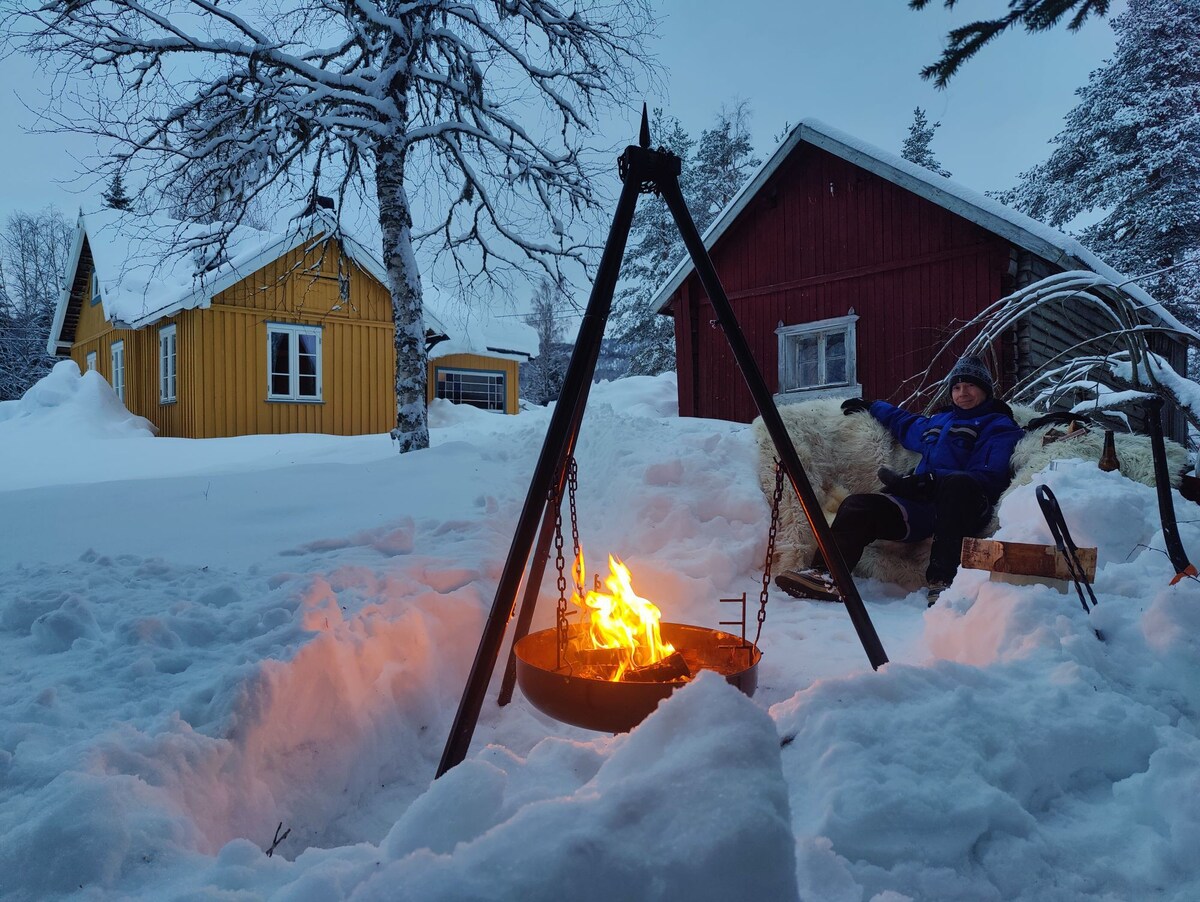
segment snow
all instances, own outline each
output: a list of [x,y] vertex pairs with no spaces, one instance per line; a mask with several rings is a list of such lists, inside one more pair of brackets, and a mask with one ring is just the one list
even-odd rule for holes
[[451,354],[466,353],[485,353],[489,356],[522,362],[539,355],[540,345],[537,330],[515,314],[502,314],[489,310],[477,309],[465,304],[451,305],[437,301],[425,305],[427,310],[436,309],[438,318],[445,323],[451,334],[448,340],[437,343],[430,350],[429,355],[433,359]]
[[[213,296],[278,257],[318,235],[323,226],[318,217],[288,217],[282,214],[279,223],[262,229],[243,224],[232,228],[224,244],[220,261],[210,266],[212,250],[205,247],[222,226],[174,220],[166,217],[135,214],[107,208],[80,214],[77,230],[86,236],[99,283],[102,307],[106,319],[117,320],[138,327],[185,309],[208,306]],[[78,251],[67,266],[73,270],[78,260]]]
[[[1200,582],[1171,583],[1153,490],[1085,462],[1059,462],[1036,479],[1056,492],[1077,545],[1098,547],[1097,609],[1086,615],[1073,591],[996,582],[964,569],[936,606],[872,579],[858,585],[892,663],[872,672],[843,607],[770,596],[757,692],[751,700],[710,674],[679,690],[628,735],[602,735],[553,722],[520,697],[499,709],[495,676],[465,762],[433,781],[550,416],[542,407],[508,418],[438,401],[430,407],[431,449],[398,456],[386,436],[287,435],[196,441],[159,439],[121,407],[103,381],[62,364],[23,399],[0,406],[0,507],[0,897],[169,900],[814,899],[855,902],[931,899],[1200,899],[1195,851],[1200,845]],[[759,592],[769,510],[755,479],[755,446],[748,426],[676,416],[673,376],[631,378],[594,386],[578,442],[580,528],[591,561],[615,552],[669,620],[717,626],[719,598]],[[1031,485],[1012,491],[1000,513],[1002,539],[1049,542]],[[1175,495],[1184,547],[1200,547],[1200,519]],[[553,623],[552,566],[533,629]]]

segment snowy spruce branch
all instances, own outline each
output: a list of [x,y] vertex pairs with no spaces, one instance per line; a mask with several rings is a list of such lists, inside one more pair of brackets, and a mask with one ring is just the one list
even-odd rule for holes
[[[924,79],[933,79],[937,87],[944,88],[963,65],[985,46],[1006,31],[1018,26],[1030,33],[1049,30],[1057,26],[1071,12],[1066,28],[1072,31],[1079,30],[1091,15],[1102,17],[1107,14],[1111,0],[1009,0],[1007,12],[993,19],[980,19],[952,29],[947,35],[945,47],[939,60],[923,68],[921,74]],[[921,10],[930,5],[931,0],[908,0],[910,9]],[[957,0],[942,0],[945,9],[953,9],[957,4]]]

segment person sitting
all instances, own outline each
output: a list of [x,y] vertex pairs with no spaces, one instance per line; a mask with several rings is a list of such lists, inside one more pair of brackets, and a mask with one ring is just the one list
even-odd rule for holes
[[[994,398],[994,382],[986,364],[976,356],[961,357],[944,380],[952,403],[930,417],[912,414],[887,402],[851,398],[842,403],[843,415],[867,412],[887,428],[903,447],[922,455],[911,474],[899,474],[885,467],[878,470],[883,489],[878,493],[852,494],[841,503],[830,528],[849,572],[855,568],[868,544],[881,539],[914,543],[933,536],[926,576],[928,605],[932,606],[957,573],[963,538],[979,531],[990,521],[994,505],[1011,480],[1011,457],[1024,432],[1013,419],[1007,404]],[[794,597],[837,601],[841,598],[818,548],[807,570],[788,570],[776,576],[776,585]]]

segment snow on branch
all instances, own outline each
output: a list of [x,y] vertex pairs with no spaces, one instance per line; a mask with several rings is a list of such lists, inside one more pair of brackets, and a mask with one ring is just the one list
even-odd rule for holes
[[[1111,280],[1091,271],[1069,271],[1049,276],[994,302],[957,330],[955,337],[973,335],[962,353],[982,356],[1007,332],[1038,311],[1054,317],[1051,305],[1088,309],[1096,315],[1088,319],[1109,323],[1109,329],[1088,336],[1048,358],[1007,392],[1007,399],[1047,410],[1062,401],[1071,392],[1088,394],[1088,399],[1071,405],[1074,412],[1106,413],[1125,424],[1129,421],[1123,410],[1155,394],[1177,405],[1191,424],[1200,429],[1200,385],[1175,371],[1169,362],[1151,349],[1150,342],[1155,335],[1170,335],[1191,347],[1200,346],[1200,336],[1190,330],[1146,322],[1147,307]],[[934,384],[932,373],[949,368],[950,347],[959,345],[953,339],[942,346],[925,371],[914,378],[918,384],[909,401]]]
[[412,208],[413,238],[437,257],[450,255],[466,278],[490,280],[494,263],[521,270],[531,264],[556,278],[561,258],[587,265],[591,250],[566,238],[573,218],[594,206],[592,174],[578,151],[600,106],[635,99],[633,73],[646,71],[641,44],[653,20],[645,0],[616,5],[594,0],[563,9],[545,0],[286,1],[276,9],[236,8],[210,0],[118,0],[103,4],[8,0],[3,17],[8,47],[35,55],[56,77],[54,127],[97,134],[116,150],[110,164],[170,197],[172,186],[217,182],[216,196],[197,199],[207,208],[192,214],[213,221],[236,220],[245,199],[361,192],[371,205],[379,201],[370,189],[379,167],[421,167],[409,179],[427,201]]

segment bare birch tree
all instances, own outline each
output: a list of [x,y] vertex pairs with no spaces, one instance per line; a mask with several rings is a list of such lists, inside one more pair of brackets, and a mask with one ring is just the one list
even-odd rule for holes
[[0,232],[0,400],[19,398],[30,386],[49,371],[54,361],[46,353],[46,343],[62,283],[63,274],[74,233],[73,225],[54,207],[48,207],[36,213],[18,211],[10,215]]
[[46,122],[101,137],[129,183],[144,183],[160,192],[203,172],[227,224],[256,199],[302,201],[319,193],[336,197],[339,216],[350,198],[363,198],[378,214],[395,324],[397,423],[392,433],[402,451],[427,447],[425,330],[416,249],[424,245],[455,287],[471,288],[531,267],[557,279],[564,260],[586,263],[591,250],[572,237],[572,222],[594,202],[585,144],[602,106],[634,97],[630,80],[643,69],[643,40],[652,26],[648,0],[581,0],[566,8],[544,0],[283,0],[265,4],[206,0],[0,0],[6,47],[34,55],[55,78]]

